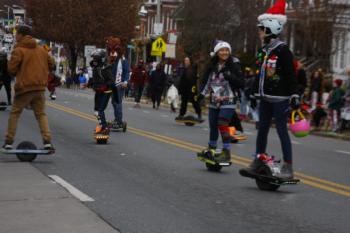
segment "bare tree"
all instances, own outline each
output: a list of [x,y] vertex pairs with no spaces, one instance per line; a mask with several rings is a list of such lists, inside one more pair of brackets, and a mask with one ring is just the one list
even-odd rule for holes
[[232,46],[235,53],[241,57],[244,65],[250,66],[254,61],[255,53],[257,49],[258,42],[257,33],[257,16],[271,6],[272,0],[263,1],[259,0],[222,0],[218,1],[206,0],[185,0],[184,4],[184,30],[180,42],[184,49],[185,53],[192,55],[200,62],[208,58],[208,55],[213,46],[213,42],[218,39],[228,41]]
[[138,0],[101,0],[97,1],[87,0],[51,0],[47,1],[37,0],[24,0],[28,15],[33,21],[33,27],[35,35],[39,38],[66,44],[68,48],[70,56],[70,70],[75,74],[78,52],[82,50],[85,45],[89,44],[102,46],[106,37],[113,35],[120,37],[124,43],[133,37],[135,27],[137,7]]

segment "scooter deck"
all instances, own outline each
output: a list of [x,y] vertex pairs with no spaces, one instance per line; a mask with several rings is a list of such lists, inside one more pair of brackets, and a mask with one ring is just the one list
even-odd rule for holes
[[56,151],[45,150],[36,149],[38,150],[23,149],[17,149],[9,150],[1,149],[1,151],[0,152],[4,154],[30,154],[43,155],[47,155],[52,154]]
[[197,158],[201,161],[205,163],[206,163],[216,166],[214,165],[219,165],[223,167],[227,167],[232,165],[232,162],[228,162],[224,163],[223,162],[219,163],[216,161],[212,159],[209,159],[203,156],[202,153],[197,153]]
[[235,135],[234,134],[233,139],[235,139],[239,141],[243,141],[247,140],[247,136],[243,135]]
[[263,175],[258,174],[244,171],[243,173],[241,169],[240,174],[241,176],[259,180],[263,182],[272,184],[277,185],[295,185],[301,182],[300,181],[299,179],[281,179],[273,176],[269,176]]
[[175,121],[179,123],[188,124],[195,125],[200,123],[201,122],[190,120],[177,120]]

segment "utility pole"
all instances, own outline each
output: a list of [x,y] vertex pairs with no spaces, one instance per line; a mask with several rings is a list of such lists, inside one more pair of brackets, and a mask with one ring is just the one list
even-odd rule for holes
[[[156,20],[159,26],[161,23],[161,0],[157,0],[157,15]],[[157,56],[157,62],[161,62],[162,58],[163,57],[159,56],[161,57]]]
[[161,0],[157,0],[157,23],[161,23]]

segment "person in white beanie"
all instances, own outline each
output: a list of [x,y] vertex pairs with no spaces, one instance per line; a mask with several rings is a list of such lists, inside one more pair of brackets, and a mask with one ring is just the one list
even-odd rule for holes
[[[208,145],[209,146],[208,150],[215,150],[217,147],[217,143],[219,136],[219,131],[221,135],[223,144],[223,149],[221,154],[217,155],[213,158],[207,158],[219,162],[230,162],[231,158],[230,148],[231,146],[231,140],[229,126],[235,112],[237,97],[236,93],[243,87],[244,83],[243,73],[238,59],[231,56],[232,50],[229,43],[222,41],[218,41],[214,49],[214,53],[210,53],[212,57],[204,74],[200,89],[199,101],[201,102],[205,95],[209,94],[210,98],[209,113],[210,137]],[[209,157],[208,153],[202,153]]]
[[255,82],[254,91],[254,96],[260,100],[259,115],[259,127],[256,145],[255,158],[248,168],[239,170],[242,176],[248,176],[256,171],[266,159],[270,157],[266,153],[269,129],[270,129],[272,118],[274,118],[276,123],[276,127],[282,146],[284,164],[281,169],[281,173],[277,176],[282,179],[289,179],[293,178],[292,155],[292,147],[287,126],[289,109],[297,110],[300,106],[300,95],[295,73],[293,62],[293,54],[285,43],[279,40],[279,35],[283,32],[283,27],[287,20],[285,13],[286,0],[278,0],[276,4],[265,13],[258,17],[259,36],[263,45],[263,49],[258,53],[257,62],[260,68],[260,72]]

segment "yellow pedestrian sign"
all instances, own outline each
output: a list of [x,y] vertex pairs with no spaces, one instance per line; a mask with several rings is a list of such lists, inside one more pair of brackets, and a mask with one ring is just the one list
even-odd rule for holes
[[164,40],[160,37],[155,41],[153,42],[152,47],[151,55],[154,56],[162,56],[163,52],[166,52],[166,44]]

